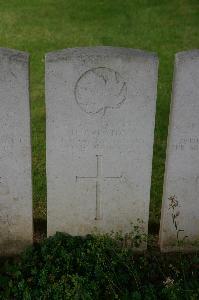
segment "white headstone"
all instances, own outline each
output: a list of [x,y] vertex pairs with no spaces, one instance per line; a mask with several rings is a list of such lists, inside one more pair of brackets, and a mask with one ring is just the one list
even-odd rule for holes
[[28,245],[32,243],[32,197],[31,174],[30,118],[29,103],[29,93],[28,54],[26,53],[13,50],[0,48],[0,101],[1,105],[0,114],[0,201],[0,255],[8,255],[18,253]]
[[168,136],[167,155],[164,188],[160,235],[160,246],[162,251],[193,250],[195,249],[194,241],[199,240],[199,50],[189,51],[176,54],[173,88],[173,94],[171,106],[169,131]]
[[57,231],[63,231],[73,235],[84,235],[91,232],[95,229],[99,232],[119,232],[126,233],[131,231],[132,223],[137,224],[137,218],[144,222],[143,231],[147,234],[149,207],[155,112],[158,60],[154,54],[132,49],[105,47],[98,47],[94,48],[78,48],[65,50],[47,54],[46,59],[46,96],[47,118],[47,159],[48,235],[52,235]]

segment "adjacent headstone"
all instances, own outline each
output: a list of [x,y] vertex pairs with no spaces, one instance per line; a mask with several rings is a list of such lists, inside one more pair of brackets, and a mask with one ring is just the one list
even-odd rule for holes
[[196,250],[199,239],[199,50],[189,51],[176,54],[173,88],[173,94],[171,106],[171,112],[168,139],[166,167],[164,185],[163,203],[162,212],[160,234],[160,246],[162,251]]
[[53,234],[57,231],[62,231],[74,235],[84,235],[95,230],[99,232],[117,232],[126,233],[132,231],[132,223],[136,225],[139,218],[143,223],[143,231],[147,234],[149,207],[154,131],[158,61],[156,55],[142,51],[122,48],[102,47],[82,48],[68,49],[47,54],[46,59],[46,96],[47,118],[47,156],[48,236]]
[[0,102],[1,106],[0,113],[0,200],[0,255],[6,255],[17,254],[27,246],[32,243],[32,202],[31,179],[31,161],[30,126],[29,93],[28,54],[26,53],[13,50],[0,48]]

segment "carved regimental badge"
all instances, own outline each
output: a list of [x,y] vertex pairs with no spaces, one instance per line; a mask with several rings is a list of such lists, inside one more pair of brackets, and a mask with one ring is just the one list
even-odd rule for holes
[[97,67],[89,70],[82,74],[76,83],[74,92],[76,101],[79,106],[85,113],[94,115],[102,112],[103,116],[108,108],[113,109],[119,108],[125,102],[127,93],[127,84],[119,73],[109,68],[103,67]]

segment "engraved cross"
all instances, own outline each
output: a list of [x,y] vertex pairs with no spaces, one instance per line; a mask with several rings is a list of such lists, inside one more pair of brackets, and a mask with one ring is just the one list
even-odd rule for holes
[[102,159],[104,158],[100,155],[96,155],[97,161],[97,175],[94,177],[84,177],[76,176],[76,181],[80,181],[85,180],[90,182],[94,182],[96,187],[96,215],[95,220],[99,220],[102,219],[101,208],[101,189],[100,191],[101,185],[105,182],[103,181],[110,180],[119,179],[119,181],[122,177],[123,176],[115,177],[109,177],[103,176],[102,163]]

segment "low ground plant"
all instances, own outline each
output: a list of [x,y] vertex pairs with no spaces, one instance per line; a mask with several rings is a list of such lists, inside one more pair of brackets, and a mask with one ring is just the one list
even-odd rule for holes
[[[147,252],[143,253],[135,253],[132,248],[126,245],[120,235],[113,236],[105,235],[88,235],[85,237],[78,236],[74,237],[62,233],[58,233],[53,236],[27,249],[20,257],[2,262],[0,278],[0,299],[81,299],[155,299],[199,299],[199,258],[197,253],[190,255],[186,254],[165,255],[161,254],[151,246]],[[150,240],[148,244],[153,244]]]

